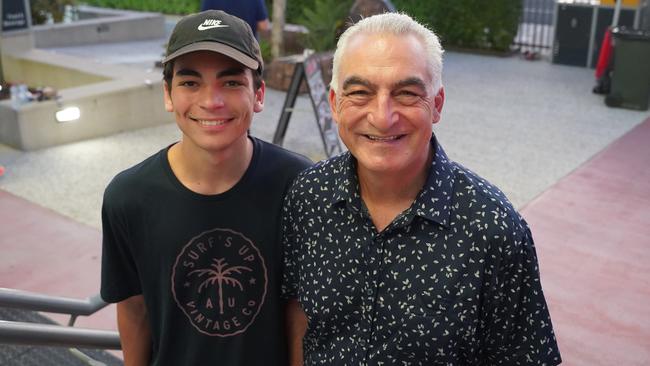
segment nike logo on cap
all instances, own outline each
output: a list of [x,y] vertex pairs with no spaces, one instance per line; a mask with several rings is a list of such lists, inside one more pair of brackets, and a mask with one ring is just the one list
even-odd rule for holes
[[205,19],[203,23],[199,25],[197,29],[200,31],[206,30],[214,28],[226,27],[230,27],[228,25],[222,24],[221,25],[222,21],[221,20],[211,19]]

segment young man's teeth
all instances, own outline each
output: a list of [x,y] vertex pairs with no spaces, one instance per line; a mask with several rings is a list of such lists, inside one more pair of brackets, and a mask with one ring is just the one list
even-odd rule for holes
[[222,125],[226,122],[222,121],[212,121],[202,120],[198,120],[201,125],[204,126],[217,126]]
[[366,135],[370,140],[377,141],[390,141],[398,139],[400,137],[398,136],[399,135],[382,137],[378,136]]

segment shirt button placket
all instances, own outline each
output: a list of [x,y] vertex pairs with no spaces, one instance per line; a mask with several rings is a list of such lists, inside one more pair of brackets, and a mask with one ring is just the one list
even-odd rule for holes
[[364,339],[360,340],[359,347],[366,350],[363,364],[367,365],[372,347],[372,343],[373,333],[376,326],[376,315],[379,268],[381,262],[380,258],[383,251],[383,235],[379,233],[372,236],[372,241],[368,241],[369,245],[365,246],[364,249],[366,256],[366,264],[367,272],[365,284],[365,299],[364,303],[366,312],[366,330]]

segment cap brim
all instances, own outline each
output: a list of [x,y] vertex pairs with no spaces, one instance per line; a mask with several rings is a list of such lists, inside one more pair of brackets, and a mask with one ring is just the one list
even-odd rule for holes
[[197,42],[186,46],[169,55],[163,60],[163,64],[168,62],[175,58],[188,53],[198,51],[211,51],[219,53],[229,57],[239,62],[252,70],[257,70],[259,66],[259,62],[240,51],[224,44],[210,41],[211,42]]

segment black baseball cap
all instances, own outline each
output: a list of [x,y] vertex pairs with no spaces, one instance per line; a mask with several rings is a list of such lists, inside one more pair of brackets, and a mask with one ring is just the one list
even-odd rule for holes
[[261,74],[263,69],[263,62],[259,45],[248,23],[239,18],[219,10],[207,10],[202,12],[189,15],[180,19],[173,30],[169,40],[163,65],[179,56],[192,52],[203,50],[212,51],[225,55],[254,70]]

